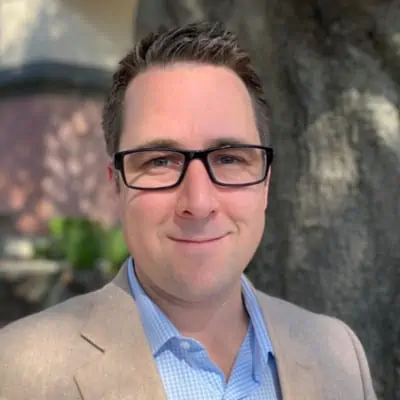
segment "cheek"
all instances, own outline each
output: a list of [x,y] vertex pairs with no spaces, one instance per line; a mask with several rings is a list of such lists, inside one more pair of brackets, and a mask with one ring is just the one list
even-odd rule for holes
[[227,213],[229,213],[229,217],[236,225],[239,235],[242,245],[253,251],[253,247],[258,245],[264,231],[265,223],[265,198],[264,191],[260,190],[258,191],[246,191],[237,196],[232,196],[229,200],[229,207]]
[[125,193],[121,196],[120,211],[122,217],[122,221],[125,226],[126,231],[132,233],[139,233],[139,236],[145,231],[156,233],[157,229],[162,226],[164,222],[168,220],[173,209],[173,201],[167,193],[145,192],[138,192],[132,191]]
[[260,222],[263,223],[263,219],[265,207],[265,195],[263,190],[250,190],[234,193],[231,193],[225,200],[225,210],[228,215],[239,223],[250,225],[258,225]]

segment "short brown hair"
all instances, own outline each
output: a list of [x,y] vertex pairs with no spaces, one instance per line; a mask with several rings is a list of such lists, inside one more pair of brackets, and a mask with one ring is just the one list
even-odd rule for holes
[[237,36],[233,33],[225,29],[224,25],[220,22],[203,22],[190,23],[180,27],[170,29],[162,28],[156,33],[151,33],[140,40],[133,48],[119,63],[119,67],[113,76],[111,89],[107,97],[103,112],[102,124],[104,132],[107,151],[111,157],[118,150],[122,129],[122,118],[125,93],[128,85],[139,73],[152,66],[166,66],[176,62],[194,62],[227,67],[236,73],[245,84],[250,94],[253,104],[260,136],[262,143],[267,144],[269,137],[269,123],[270,117],[269,107],[265,98],[260,78],[251,64],[249,55],[239,46]]

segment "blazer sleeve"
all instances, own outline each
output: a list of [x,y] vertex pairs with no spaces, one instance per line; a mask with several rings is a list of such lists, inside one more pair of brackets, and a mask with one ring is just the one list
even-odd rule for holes
[[364,400],[377,400],[377,397],[375,393],[368,363],[365,352],[362,345],[360,341],[356,335],[347,325],[343,323],[344,326],[349,335],[355,351],[358,361],[360,367],[360,371],[363,388],[364,394]]

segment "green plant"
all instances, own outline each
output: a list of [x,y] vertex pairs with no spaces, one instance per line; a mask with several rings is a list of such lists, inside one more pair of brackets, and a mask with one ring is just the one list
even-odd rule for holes
[[130,255],[126,245],[124,238],[122,229],[118,227],[114,227],[105,231],[104,238],[104,244],[103,248],[104,250],[103,255],[104,259],[108,261],[110,265],[113,270],[117,270],[126,259]]
[[49,220],[48,226],[50,235],[52,239],[57,239],[62,240],[66,224],[69,219],[70,218],[62,217],[54,217]]
[[101,256],[102,250],[101,230],[98,224],[89,220],[82,218],[70,218],[65,221],[63,229],[63,239],[66,258],[72,267],[78,269],[92,269]]
[[108,229],[104,229],[97,223],[84,218],[60,217],[54,217],[49,222],[49,229],[50,237],[37,241],[35,248],[35,257],[57,260],[67,260],[70,265],[76,269],[92,269],[100,258],[106,260],[113,271],[117,270],[130,254],[125,243],[122,229],[119,227],[113,227]]
[[40,240],[36,243],[35,250],[35,257],[57,260],[67,260],[72,267],[78,269],[89,269],[93,268],[98,260],[102,255],[102,237],[103,233],[101,227],[97,223],[84,218],[62,217],[54,217],[49,222],[49,238]]
[[48,225],[49,229],[49,236],[40,238],[35,241],[34,246],[34,257],[41,259],[57,260],[61,260],[65,259],[65,254],[63,238],[63,227],[65,222],[65,218],[55,217],[49,221]]
[[34,250],[34,254],[35,258],[43,258],[53,260],[61,260],[65,259],[64,238],[64,230],[67,218],[59,217],[53,217],[48,224],[49,233],[49,237],[40,239],[36,241]]

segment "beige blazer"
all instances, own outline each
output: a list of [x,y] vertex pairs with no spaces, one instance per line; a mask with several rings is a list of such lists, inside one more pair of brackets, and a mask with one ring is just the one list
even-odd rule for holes
[[[42,312],[17,321],[0,330],[0,400],[95,400],[166,399],[166,395],[143,330],[135,303],[129,291],[126,262],[115,279],[98,291],[76,297]],[[364,350],[353,332],[343,323],[335,319],[312,313],[289,303],[256,291],[276,355],[280,382],[284,400],[369,400],[376,399]]]

